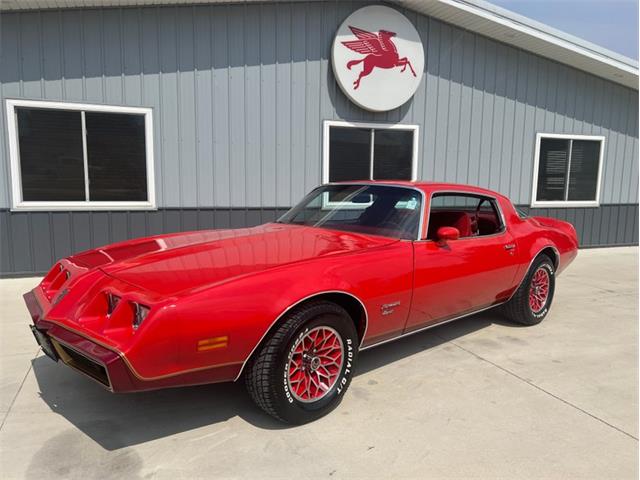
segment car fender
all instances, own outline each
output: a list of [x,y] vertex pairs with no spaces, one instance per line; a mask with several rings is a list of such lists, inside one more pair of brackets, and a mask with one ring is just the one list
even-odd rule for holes
[[342,290],[323,290],[321,291],[317,291],[299,299],[288,306],[276,317],[246,357],[234,381],[238,380],[242,374],[246,365],[256,351],[262,344],[269,333],[273,331],[277,324],[282,320],[285,315],[299,305],[312,300],[315,298],[321,298],[327,295],[335,294],[346,295],[357,301],[362,307],[364,314],[364,333],[361,338],[359,348],[362,346],[366,334],[368,323],[368,313],[367,308],[363,301],[357,296],[352,293]]
[[[351,255],[348,261],[341,255],[319,258],[283,266],[242,277],[186,296],[176,301],[174,315],[180,326],[179,339],[181,369],[201,368],[206,365],[237,365],[236,379],[244,365],[269,332],[292,308],[314,297],[331,293],[340,293],[355,299],[365,311],[365,328],[368,332],[372,320],[385,320],[376,322],[378,330],[393,321],[398,323],[400,330],[404,325],[410,306],[413,258],[411,242],[399,242],[385,247]],[[382,305],[394,303],[398,298],[400,304],[393,315],[383,317]],[[217,348],[198,349],[201,342],[213,342]]]

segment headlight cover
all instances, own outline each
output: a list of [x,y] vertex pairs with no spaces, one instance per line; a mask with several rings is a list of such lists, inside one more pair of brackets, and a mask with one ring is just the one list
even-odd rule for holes
[[133,328],[136,329],[139,327],[146,318],[150,310],[150,308],[135,302],[131,302],[134,311]]
[[111,315],[113,313],[117,306],[120,300],[120,297],[115,295],[111,293],[107,293],[107,315]]

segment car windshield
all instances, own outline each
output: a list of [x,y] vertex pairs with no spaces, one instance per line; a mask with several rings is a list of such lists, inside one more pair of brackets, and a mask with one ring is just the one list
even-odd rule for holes
[[421,212],[422,194],[415,189],[397,186],[335,184],[320,187],[314,190],[297,205],[278,220],[279,223],[302,225],[384,236],[395,238],[415,240],[417,238]]

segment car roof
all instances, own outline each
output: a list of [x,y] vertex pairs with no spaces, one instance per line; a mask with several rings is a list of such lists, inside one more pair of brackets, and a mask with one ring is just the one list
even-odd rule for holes
[[362,181],[354,181],[332,182],[337,184],[376,185],[383,185],[409,187],[419,189],[427,195],[440,191],[464,192],[482,194],[497,197],[507,198],[505,196],[497,192],[477,186],[444,182],[414,181],[390,180],[364,180]]

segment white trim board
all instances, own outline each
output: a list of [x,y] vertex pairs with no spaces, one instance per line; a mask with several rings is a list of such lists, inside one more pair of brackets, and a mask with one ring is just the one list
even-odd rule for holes
[[[34,100],[6,99],[7,127],[8,131],[11,181],[11,211],[92,210],[156,210],[153,138],[153,114],[151,108],[143,107],[130,107],[94,104]],[[86,168],[87,159],[84,115],[85,111],[96,112],[134,114],[143,115],[145,119],[145,142],[147,185],[147,201],[60,201],[22,201],[22,191],[19,144],[18,139],[18,128],[16,118],[16,107],[65,110],[82,112],[83,144],[84,163]],[[85,168],[85,188],[88,188],[86,181],[87,172]]]

